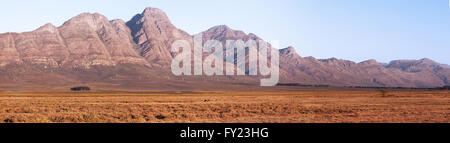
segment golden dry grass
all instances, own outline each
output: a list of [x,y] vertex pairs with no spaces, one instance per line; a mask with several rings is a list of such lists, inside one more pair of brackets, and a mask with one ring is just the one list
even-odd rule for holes
[[236,122],[255,123],[268,122],[285,123],[292,122],[296,123],[363,122],[437,122],[450,123],[450,108],[449,91],[389,91],[384,95],[379,91],[293,91],[277,92],[273,91],[259,92],[229,92],[219,91],[217,92],[167,92],[139,93],[104,93],[100,92],[84,93],[63,92],[59,93],[46,93],[0,92],[0,122],[15,123],[88,123],[140,123],[144,122],[157,123],[166,122],[175,123],[179,122],[183,123]]

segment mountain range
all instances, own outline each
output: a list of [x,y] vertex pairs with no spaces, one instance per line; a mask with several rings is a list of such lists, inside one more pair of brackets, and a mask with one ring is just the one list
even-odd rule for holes
[[[173,76],[170,70],[170,64],[173,58],[178,54],[170,49],[173,42],[177,40],[186,40],[193,45],[193,36],[182,30],[175,27],[163,11],[156,8],[146,8],[143,12],[134,16],[128,21],[118,20],[109,20],[103,15],[96,13],[83,13],[70,19],[58,27],[51,24],[47,24],[31,32],[0,34],[0,89],[51,88],[68,87],[80,84],[100,87],[149,90],[147,89],[190,89],[200,86],[204,88],[215,88],[222,85],[232,86],[249,85],[259,85],[259,81],[256,77],[248,76]],[[294,83],[312,85],[388,87],[438,87],[450,85],[450,66],[426,58],[418,60],[398,60],[387,63],[380,63],[374,60],[369,60],[359,63],[335,58],[327,59],[316,59],[312,57],[302,57],[296,52],[294,47],[288,47],[280,50],[280,83]],[[232,29],[224,25],[220,25],[209,29],[201,33],[204,41],[213,39],[225,42],[225,40],[263,40],[254,34]]]

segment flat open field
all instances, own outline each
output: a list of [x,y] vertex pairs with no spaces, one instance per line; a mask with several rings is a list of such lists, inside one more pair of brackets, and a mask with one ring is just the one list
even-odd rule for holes
[[266,122],[275,123],[284,123],[339,122],[408,122],[439,122],[450,123],[450,103],[448,90],[438,91],[389,91],[383,95],[381,91],[284,91],[250,92],[238,91],[234,92],[216,91],[171,91],[137,92],[133,93],[129,92],[61,92],[37,93],[4,91],[0,92],[0,122],[13,123],[98,123],[118,123],[138,123],[145,122],[156,123],[167,122],[174,123],[231,122],[259,123]]

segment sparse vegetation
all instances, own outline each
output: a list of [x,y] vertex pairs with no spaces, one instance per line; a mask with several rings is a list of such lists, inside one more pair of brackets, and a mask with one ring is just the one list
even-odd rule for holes
[[382,95],[382,97],[387,97],[387,95],[388,91],[386,90],[380,90],[380,91]]
[[161,120],[166,118],[166,117],[162,115],[158,115],[154,117],[156,117],[156,118]]
[[91,88],[86,86],[81,86],[79,87],[75,87],[71,88],[71,91],[87,91],[91,90]]
[[437,122],[450,123],[450,117],[448,91],[439,90],[433,91],[389,91],[389,95],[396,96],[380,97],[380,91],[374,90],[372,91],[293,91],[235,92],[207,92],[195,91],[182,94],[172,94],[172,91],[166,93],[162,92],[148,93],[105,93],[87,92],[74,94],[70,92],[64,93],[32,93],[6,92],[0,93],[0,122],[9,123],[141,123],[157,123],[164,122],[177,123],[182,122],[193,123],[204,122],[208,123],[229,122],[235,123],[244,122],[274,122],[278,123],[303,122],[309,123],[314,122],[399,122]]

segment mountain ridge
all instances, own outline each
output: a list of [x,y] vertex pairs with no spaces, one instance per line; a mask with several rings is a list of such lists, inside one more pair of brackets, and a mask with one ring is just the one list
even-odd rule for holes
[[[171,44],[176,40],[186,40],[193,46],[193,36],[173,25],[166,14],[161,9],[148,7],[141,13],[136,15],[128,21],[119,19],[109,20],[104,16],[98,13],[82,13],[70,19],[58,27],[48,23],[33,31],[20,33],[6,33],[0,34],[0,79],[6,79],[0,84],[10,84],[19,81],[32,83],[37,76],[50,77],[59,82],[71,81],[70,84],[99,82],[109,84],[113,78],[127,81],[127,87],[135,85],[145,87],[139,83],[143,81],[147,83],[153,80],[160,83],[171,82],[199,82],[203,80],[192,77],[183,77],[181,81],[170,75],[170,62],[178,53],[170,51]],[[316,59],[312,57],[301,57],[293,46],[278,50],[280,54],[280,82],[329,85],[338,86],[369,86],[392,87],[437,87],[449,85],[450,69],[448,65],[438,63],[430,59],[410,60],[396,60],[384,65],[374,60],[369,60],[358,63],[352,61],[333,58],[325,59]],[[225,40],[263,40],[254,34],[232,29],[225,25],[218,25],[201,32],[203,36],[203,41],[214,39],[225,43]],[[215,77],[209,82],[228,80],[238,82],[249,81],[248,78],[232,77]],[[137,68],[136,72],[122,72],[127,68]],[[94,75],[109,75],[104,77],[98,78]],[[79,74],[79,70],[83,71],[86,75]],[[61,70],[60,74],[52,72]],[[38,69],[31,72],[32,67]],[[16,70],[23,72],[12,72]]]

